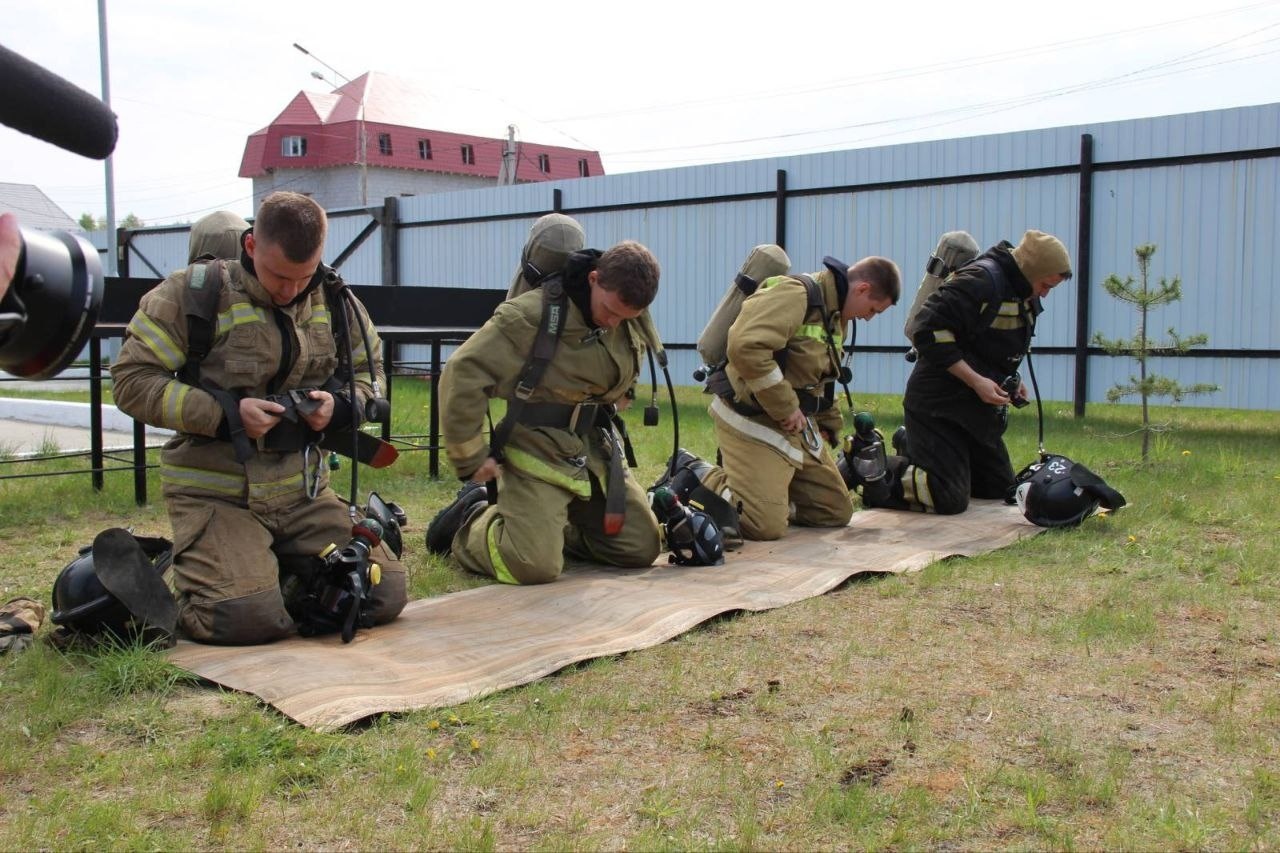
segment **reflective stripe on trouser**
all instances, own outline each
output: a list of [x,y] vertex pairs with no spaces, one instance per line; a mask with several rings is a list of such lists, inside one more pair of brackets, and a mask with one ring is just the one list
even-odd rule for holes
[[[278,558],[317,556],[330,542],[342,548],[350,539],[352,524],[345,504],[328,488],[314,501],[305,501],[267,513],[255,512],[239,502],[171,493],[165,495],[175,540],[174,581],[178,596],[180,629],[192,640],[237,645],[269,642],[290,634],[294,627],[281,598]],[[391,621],[408,601],[404,569],[384,545],[373,552],[382,570],[382,582],[373,589],[376,623]]]
[[[774,540],[784,535],[789,520],[801,526],[842,527],[850,521],[853,509],[849,493],[830,453],[825,451],[821,460],[806,452],[784,455],[773,442],[765,443],[734,429],[713,407],[712,414],[723,463],[723,468],[715,468],[704,477],[702,484],[717,494],[727,487],[731,493],[730,503],[741,504],[740,521],[743,538],[755,540]],[[777,430],[769,430],[779,439],[786,440]],[[801,459],[798,466],[792,461],[796,455]],[[769,429],[753,421],[754,426]]]
[[912,462],[901,476],[902,497],[912,509],[948,514],[960,513],[966,509],[970,497],[1001,499],[1013,482],[1014,474],[1002,436],[1004,428],[997,408],[979,402],[973,405],[957,406],[952,411],[927,413],[911,408],[903,410]]
[[643,489],[626,473],[626,513],[623,528],[615,537],[603,534],[604,496],[594,476],[591,480],[591,497],[584,500],[557,486],[505,465],[498,489],[498,504],[487,507],[465,523],[453,540],[453,554],[463,569],[508,583],[531,584],[553,581],[563,571],[565,554],[605,565],[631,568],[650,566],[661,550],[659,529]]

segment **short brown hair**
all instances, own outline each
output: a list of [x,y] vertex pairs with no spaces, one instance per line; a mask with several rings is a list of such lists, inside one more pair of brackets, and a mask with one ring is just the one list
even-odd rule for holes
[[327,218],[325,212],[312,198],[295,192],[277,191],[267,196],[259,208],[253,229],[256,241],[269,243],[279,246],[288,260],[299,263],[310,260],[323,245],[327,232]]
[[596,265],[597,279],[599,286],[606,290],[617,293],[623,303],[634,309],[646,308],[656,297],[660,274],[659,264],[652,252],[640,243],[633,241],[623,241],[603,253]]
[[847,280],[851,285],[861,281],[867,282],[871,287],[871,295],[878,300],[888,298],[894,306],[898,303],[901,293],[901,275],[898,266],[890,259],[878,256],[869,256],[858,261],[848,269]]

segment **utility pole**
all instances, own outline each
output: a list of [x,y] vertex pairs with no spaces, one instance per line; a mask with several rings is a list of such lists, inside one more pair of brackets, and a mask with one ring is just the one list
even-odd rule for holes
[[[107,231],[107,275],[116,276],[118,269],[118,246],[115,217],[113,159],[113,155],[108,155],[104,162],[105,180]],[[103,103],[110,109],[110,97],[106,7],[106,0],[98,0],[100,51],[100,68]]]
[[501,186],[514,185],[518,160],[518,152],[515,137],[516,127],[508,124],[507,135],[502,154],[502,159],[497,184]]

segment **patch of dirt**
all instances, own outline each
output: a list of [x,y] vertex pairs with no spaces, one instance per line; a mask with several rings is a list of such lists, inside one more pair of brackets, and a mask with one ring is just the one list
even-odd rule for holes
[[[712,716],[729,717],[738,715],[738,705],[752,697],[755,691],[749,687],[744,687],[730,693],[697,702],[691,704],[691,709],[699,716]],[[774,689],[771,685],[770,690]]]
[[893,760],[886,758],[870,758],[865,761],[855,763],[844,770],[840,778],[840,784],[846,788],[856,784],[868,784],[874,787],[880,784],[893,770]]

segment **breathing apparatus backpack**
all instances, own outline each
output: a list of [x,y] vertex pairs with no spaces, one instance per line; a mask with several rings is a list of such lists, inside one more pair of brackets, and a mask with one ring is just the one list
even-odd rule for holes
[[[727,372],[727,351],[726,357],[715,365],[708,364],[693,373],[695,380],[704,382],[704,393],[713,394],[723,399],[739,413],[749,417],[761,414],[763,410],[750,400],[738,400]],[[807,303],[804,315],[806,319],[815,314],[819,315],[831,356],[838,361],[836,343],[830,331],[825,299],[820,285],[808,274],[790,275],[806,287]],[[725,341],[709,342],[709,352],[716,354],[711,347],[716,343],[727,348],[727,331],[737,317],[746,298],[777,276],[770,276],[739,299],[731,300],[729,293],[716,311],[725,313],[712,319],[717,329],[723,326]],[[826,382],[821,397],[810,394],[809,409],[802,398],[801,409],[808,415],[827,410],[834,404],[834,382]],[[842,302],[846,284],[842,284],[848,266],[834,257],[825,256],[822,263],[837,279],[837,292]],[[852,372],[846,363],[839,365],[835,380],[842,385],[851,409],[852,401],[848,386],[852,379]],[[780,368],[785,368],[787,357],[786,347],[773,353]],[[734,290],[743,290],[738,285]]]
[[743,263],[734,280],[711,315],[697,341],[697,350],[703,361],[703,366],[693,373],[696,381],[704,381],[708,375],[723,368],[727,359],[727,337],[730,328],[737,317],[746,298],[756,291],[761,283],[774,276],[786,274],[790,269],[790,259],[782,248],[774,244],[762,244],[753,248]]
[[931,294],[936,291],[951,274],[969,263],[980,254],[980,249],[975,239],[965,231],[951,231],[941,235],[936,247],[926,263],[924,275],[908,313],[904,328],[904,334],[910,342],[918,330],[917,315]]

